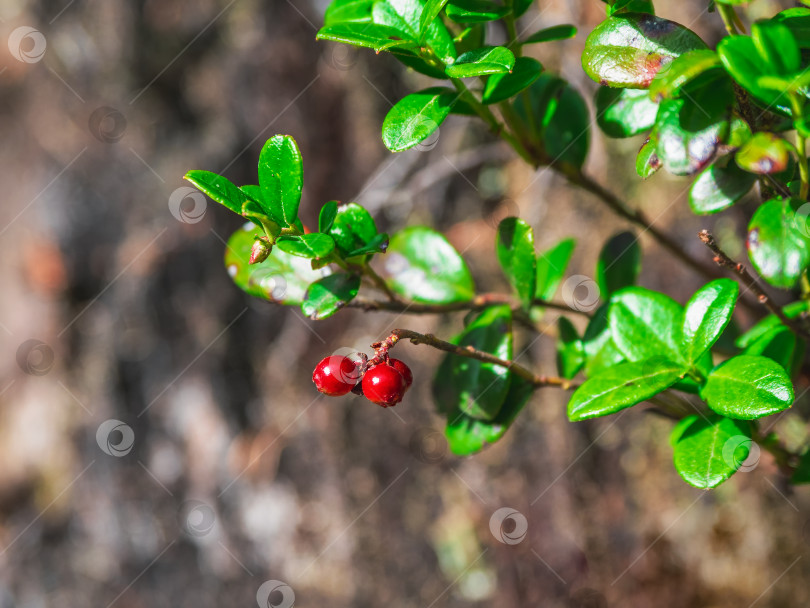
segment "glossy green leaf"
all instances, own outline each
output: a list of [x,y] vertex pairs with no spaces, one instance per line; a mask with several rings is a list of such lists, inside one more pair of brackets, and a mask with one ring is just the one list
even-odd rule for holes
[[585,373],[589,378],[625,360],[624,356],[620,351],[613,340],[608,322],[608,316],[609,304],[605,303],[597,309],[586,328],[583,338],[583,344],[586,357],[585,368]]
[[756,182],[756,176],[741,169],[727,158],[718,161],[702,171],[695,180],[689,190],[689,204],[694,213],[702,215],[716,213],[730,207],[748,193]]
[[382,25],[391,26],[403,32],[406,38],[418,41],[424,41],[438,57],[445,61],[456,58],[456,53],[452,38],[443,23],[435,18],[423,31],[422,26],[422,18],[426,4],[421,0],[380,0],[375,4],[372,15],[374,22]]
[[452,64],[446,68],[446,74],[452,78],[464,78],[511,72],[516,62],[514,54],[505,47],[484,47],[463,54]]
[[528,87],[539,78],[543,70],[542,64],[533,58],[527,57],[518,57],[515,62],[514,67],[510,73],[496,74],[489,76],[482,94],[482,102],[487,105],[500,102],[516,95]]
[[402,31],[391,27],[372,23],[354,22],[349,22],[326,26],[319,30],[316,37],[319,40],[326,40],[348,44],[360,47],[371,48],[377,53],[394,48],[417,49],[418,45],[417,41],[405,38]]
[[787,289],[795,285],[804,270],[810,263],[810,242],[808,238],[807,213],[806,208],[799,215],[795,212],[803,207],[801,200],[776,198],[763,203],[754,214],[749,225],[747,242],[749,257],[757,272],[768,282],[774,286]]
[[529,106],[533,114],[533,120],[528,120],[526,104],[521,100],[515,100],[513,107],[529,129],[529,125],[534,127],[535,138],[540,139],[547,155],[555,161],[580,166],[584,163],[589,148],[591,119],[587,105],[581,95],[563,79],[548,73],[544,73],[525,91],[529,98]]
[[767,66],[769,71],[778,75],[790,76],[799,71],[801,59],[799,48],[789,28],[785,25],[777,21],[762,21],[753,23],[751,30],[751,36],[756,47]]
[[585,361],[585,355],[583,342],[571,321],[567,318],[561,316],[558,320],[559,337],[557,343],[557,365],[558,371],[563,378],[570,379],[574,377],[583,368]]
[[736,164],[745,171],[756,174],[769,174],[782,172],[787,169],[790,156],[790,145],[783,139],[774,133],[764,132],[757,132],[737,152],[735,158]]
[[399,231],[390,241],[384,266],[388,285],[397,293],[418,302],[439,304],[471,300],[475,293],[474,283],[467,265],[458,253],[442,234],[429,228],[415,226]]
[[800,7],[785,10],[779,13],[771,19],[782,24],[790,30],[796,42],[801,49],[806,49],[810,48],[810,8]]
[[499,412],[493,420],[489,421],[479,420],[468,416],[457,410],[449,412],[447,417],[446,436],[451,452],[458,456],[465,456],[478,452],[488,444],[492,444],[501,439],[529,399],[535,388],[532,384],[513,374],[509,374],[512,376],[506,396]]
[[651,0],[611,0],[607,2],[606,13],[608,17],[618,14],[625,13],[644,13],[655,14],[653,4]]
[[[771,314],[758,322],[749,330],[740,336],[735,341],[735,345],[739,348],[745,349],[763,336],[771,330],[778,327],[785,327],[776,315]],[[804,314],[810,313],[810,300],[799,300],[782,307],[782,311],[787,318],[792,319],[797,318]]]
[[675,447],[687,428],[699,417],[696,415],[690,415],[683,418],[677,422],[671,431],[669,436],[669,440],[671,447]]
[[683,365],[671,362],[662,357],[655,357],[647,360],[634,362],[624,362],[609,368],[590,378],[575,391],[568,404],[568,418],[572,421],[579,421],[612,414],[650,398],[672,386],[684,372]]
[[329,235],[316,233],[293,236],[282,236],[277,239],[275,247],[289,254],[310,259],[322,259],[328,257],[335,248],[335,242]]
[[660,101],[666,98],[677,97],[682,87],[708,70],[721,68],[721,63],[717,54],[713,51],[706,49],[699,49],[685,53],[678,57],[658,71],[649,88],[649,95],[651,99]]
[[238,187],[224,177],[208,171],[198,170],[193,170],[186,173],[184,178],[205,194],[230,210],[240,215],[242,214],[242,205],[249,199],[246,195],[240,191]]
[[313,320],[322,320],[332,316],[342,308],[357,295],[361,280],[359,275],[346,273],[335,273],[311,284],[307,290],[301,309],[304,315]]
[[354,250],[349,252],[346,257],[349,258],[376,253],[384,253],[387,249],[389,241],[389,237],[387,233],[380,233],[371,238],[366,245],[361,246]]
[[365,247],[378,237],[378,231],[374,220],[367,210],[355,203],[337,206],[336,215],[327,233],[334,239],[338,253],[344,258],[348,257],[355,251]]
[[257,185],[244,185],[238,188],[246,199],[242,206],[242,215],[249,220],[259,224],[264,224],[267,228],[268,222],[272,223],[272,238],[276,237],[285,223],[282,217],[281,210],[277,205],[274,209],[263,200],[263,194],[261,188]]
[[705,489],[714,488],[730,478],[739,468],[748,456],[751,443],[750,429],[746,424],[728,418],[714,417],[707,420],[703,418],[695,418],[683,432],[674,448],[674,464],[677,471],[686,482],[695,487]]
[[699,124],[691,124],[685,119],[689,108],[700,108],[692,99],[665,99],[660,105],[651,139],[654,143],[656,154],[667,171],[676,175],[692,175],[706,167],[713,159],[718,146],[728,131],[729,123],[726,116],[700,116]]
[[685,360],[690,363],[695,363],[703,356],[718,339],[730,321],[739,293],[739,284],[731,279],[721,278],[708,283],[696,292],[685,306],[683,323],[681,335],[681,349]]
[[[466,357],[450,354],[445,357],[451,362],[444,369],[449,372],[447,376],[436,380],[448,384],[448,388],[440,393],[449,401],[442,406],[445,411],[457,410],[472,418],[491,421],[498,415],[508,392],[511,373],[507,368]],[[469,346],[507,360],[511,359],[513,346],[511,309],[507,306],[495,306],[482,311],[454,341],[462,347]]]
[[263,229],[249,222],[233,234],[228,241],[225,256],[225,265],[228,273],[236,285],[249,294],[253,296],[288,305],[300,305],[310,284],[330,274],[329,267],[313,271],[309,260],[287,254],[275,246],[266,261],[253,265],[249,265],[250,253],[256,237],[264,235]]
[[400,152],[412,148],[429,137],[435,132],[450,113],[453,105],[458,96],[455,91],[441,87],[432,87],[407,96],[401,100],[389,111],[383,123],[382,132],[383,141],[387,148],[394,152]]
[[742,354],[746,355],[766,357],[773,360],[783,367],[788,374],[792,376],[804,353],[804,343],[800,346],[796,336],[789,328],[780,325],[771,329],[748,346]]
[[608,315],[608,322],[613,340],[621,353],[630,361],[641,361],[657,356],[664,356],[674,362],[682,361],[679,340],[683,317],[682,306],[667,295],[638,287],[628,287],[616,293],[611,297]]
[[539,30],[522,41],[521,44],[530,44],[561,40],[572,38],[576,36],[577,29],[574,25],[566,24],[561,24]]
[[537,270],[536,291],[536,297],[543,300],[551,300],[554,296],[570,262],[576,243],[575,239],[569,238],[561,241],[554,246],[538,255],[536,265]]
[[651,139],[647,139],[639,150],[636,160],[636,173],[643,179],[647,179],[656,173],[663,166],[661,161],[657,154],[655,144]]
[[588,37],[582,57],[582,64],[585,71],[596,82],[614,87],[647,88],[658,71],[676,57],[688,51],[707,48],[695,33],[679,24],[649,14],[629,13],[610,17],[600,24]]
[[371,22],[371,16],[372,8],[376,0],[334,0],[326,10],[324,18],[324,26],[331,26],[339,23],[354,22]]
[[634,285],[641,271],[641,251],[637,237],[631,232],[625,231],[613,235],[604,245],[599,256],[596,268],[596,280],[599,287],[602,299],[606,299],[611,294],[623,288]]
[[507,278],[517,293],[525,308],[529,308],[534,300],[536,289],[536,265],[533,230],[524,220],[510,216],[499,223],[496,239],[496,252],[498,260]]
[[717,51],[723,64],[728,72],[738,84],[748,91],[761,105],[773,111],[778,110],[790,114],[789,101],[784,88],[779,82],[770,83],[761,79],[772,74],[768,61],[762,56],[753,39],[747,36],[730,36],[722,39],[718,45]]
[[448,0],[427,0],[420,16],[419,27],[420,39],[423,40],[429,27],[437,18],[446,5]]
[[762,356],[739,355],[729,359],[712,370],[701,392],[701,396],[710,408],[720,414],[734,419],[751,420],[774,414],[790,407],[794,398],[792,383],[784,368],[773,360]]
[[607,87],[600,87],[595,98],[597,124],[607,136],[617,138],[624,138],[633,136],[648,130],[653,126],[658,110],[658,104],[650,100],[647,91],[634,89],[618,89]]
[[318,220],[318,232],[324,233],[328,233],[334,222],[338,211],[338,205],[337,201],[328,201],[321,209]]
[[499,20],[510,12],[509,8],[495,3],[488,0],[451,0],[446,7],[446,13],[448,18],[458,23],[478,23]]
[[286,226],[292,226],[297,218],[303,185],[303,166],[300,152],[294,139],[289,136],[277,135],[268,140],[265,144],[260,154],[258,171],[259,183],[265,208],[274,212],[270,215],[280,216]]

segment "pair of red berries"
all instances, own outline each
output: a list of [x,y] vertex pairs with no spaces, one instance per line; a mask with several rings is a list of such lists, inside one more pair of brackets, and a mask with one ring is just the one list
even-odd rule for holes
[[413,380],[412,372],[408,366],[400,360],[392,358],[363,370],[363,363],[344,356],[334,355],[320,360],[313,373],[313,380],[318,391],[329,396],[342,396],[352,391],[364,395],[371,401],[383,407],[393,406],[400,402]]

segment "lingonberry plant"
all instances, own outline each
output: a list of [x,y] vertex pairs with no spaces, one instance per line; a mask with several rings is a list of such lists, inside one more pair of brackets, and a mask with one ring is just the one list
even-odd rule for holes
[[[758,420],[792,407],[795,397],[793,381],[807,374],[805,354],[810,306],[810,241],[806,139],[810,134],[807,104],[810,79],[810,8],[793,8],[745,27],[735,8],[745,0],[715,0],[709,9],[720,16],[728,33],[713,50],[688,27],[656,16],[650,0],[612,0],[606,4],[607,18],[588,35],[581,61],[586,74],[600,85],[595,97],[596,122],[607,136],[621,139],[647,133],[636,162],[636,172],[645,180],[659,170],[693,178],[688,203],[696,214],[715,214],[729,208],[755,188],[761,202],[748,225],[748,256],[757,276],[726,254],[709,231],[697,235],[707,246],[705,259],[688,254],[685,247],[591,177],[583,168],[589,147],[591,116],[581,94],[562,77],[546,71],[540,61],[523,53],[527,47],[573,36],[577,29],[567,24],[519,35],[519,22],[532,0],[333,0],[317,38],[387,52],[414,71],[440,83],[402,98],[389,112],[382,125],[382,142],[393,152],[405,151],[430,137],[451,113],[478,118],[532,167],[549,167],[657,240],[677,260],[709,281],[685,303],[636,285],[642,256],[635,235],[625,231],[606,240],[595,270],[598,293],[555,300],[575,243],[568,239],[537,255],[532,227],[510,216],[498,225],[495,252],[513,293],[478,292],[466,263],[443,235],[428,227],[409,226],[390,236],[379,232],[372,216],[360,204],[329,201],[321,208],[316,232],[306,229],[297,217],[303,182],[302,159],[293,137],[276,135],[262,148],[257,185],[238,187],[222,176],[193,170],[185,177],[209,196],[250,221],[228,241],[225,266],[236,284],[251,295],[298,307],[311,319],[327,319],[345,307],[416,314],[466,313],[464,331],[448,340],[399,328],[374,345],[375,357],[326,357],[312,375],[317,389],[331,396],[356,392],[385,407],[398,403],[413,380],[408,367],[388,354],[401,339],[446,351],[432,387],[437,407],[447,418],[446,436],[453,453],[469,455],[502,437],[535,390],[548,386],[571,391],[567,415],[573,422],[609,415],[643,402],[677,422],[671,435],[676,470],[688,483],[701,488],[716,487],[739,469],[755,442],[770,453],[794,483],[810,482],[810,454],[788,449],[775,434],[764,432]],[[558,309],[558,376],[540,375],[513,361],[514,328],[534,332],[545,308]],[[742,334],[730,320],[738,304],[767,315]],[[783,289],[786,306],[776,304],[766,289]],[[583,335],[579,333],[571,315],[588,316]]]

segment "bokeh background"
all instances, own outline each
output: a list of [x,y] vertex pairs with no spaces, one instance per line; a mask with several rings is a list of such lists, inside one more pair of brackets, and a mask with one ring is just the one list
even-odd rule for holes
[[[384,230],[420,223],[440,228],[468,260],[481,291],[506,289],[494,259],[494,228],[503,216],[516,213],[531,223],[543,249],[570,235],[579,241],[571,272],[591,276],[603,240],[625,226],[588,195],[546,171],[533,173],[469,118],[450,117],[431,146],[392,156],[380,141],[380,125],[391,104],[426,81],[385,56],[314,41],[327,0],[45,0],[0,2],[0,180],[0,585],[0,607],[201,607],[275,605],[354,607],[766,607],[810,606],[810,494],[787,486],[767,454],[715,491],[704,493],[683,483],[672,468],[668,422],[635,408],[619,416],[574,425],[565,420],[565,394],[549,388],[536,393],[504,440],[471,459],[449,455],[428,387],[440,353],[404,344],[396,352],[414,368],[416,383],[401,406],[384,411],[359,397],[320,398],[309,379],[316,361],[341,348],[365,349],[395,326],[451,336],[461,328],[462,315],[435,318],[346,311],[324,323],[243,295],[230,281],[223,265],[224,241],[243,222],[215,204],[177,195],[186,169],[220,171],[237,183],[253,183],[260,146],[275,133],[293,134],[303,151],[306,176],[301,215],[310,224],[327,199],[356,200],[368,207]],[[660,174],[644,184],[632,172],[640,140],[606,141],[594,128],[587,169],[652,217],[694,254],[708,257],[695,232],[711,226],[732,255],[744,255],[742,235],[756,197],[717,218],[695,218],[686,207],[687,180]],[[547,68],[561,72],[590,100],[596,87],[583,74],[578,60],[586,35],[605,15],[599,0],[542,0],[521,22],[521,31],[568,22],[581,27],[576,39],[531,48]],[[684,301],[700,283],[643,234],[643,283]],[[721,21],[702,0],[657,3],[658,14],[687,24],[713,45],[722,33]],[[554,334],[520,337],[519,361],[542,371],[554,371]],[[774,422],[793,447],[808,439],[800,408]],[[526,536],[514,545],[489,523],[503,519],[506,533],[526,522]],[[771,14],[788,4],[756,0],[745,19]],[[17,47],[4,44],[20,26],[31,28]]]

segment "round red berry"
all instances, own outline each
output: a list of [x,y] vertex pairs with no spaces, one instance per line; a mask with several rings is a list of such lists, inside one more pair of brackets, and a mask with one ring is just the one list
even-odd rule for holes
[[402,374],[406,384],[406,389],[410,388],[412,384],[413,380],[413,375],[408,365],[402,361],[394,358],[389,358],[389,364]]
[[362,388],[365,396],[372,402],[385,407],[393,406],[401,400],[407,387],[405,379],[402,374],[393,367],[386,364],[380,364],[366,371],[362,383]]
[[335,355],[320,360],[313,373],[313,380],[318,391],[329,396],[341,396],[350,392],[359,381],[359,371],[354,361],[347,357]]

